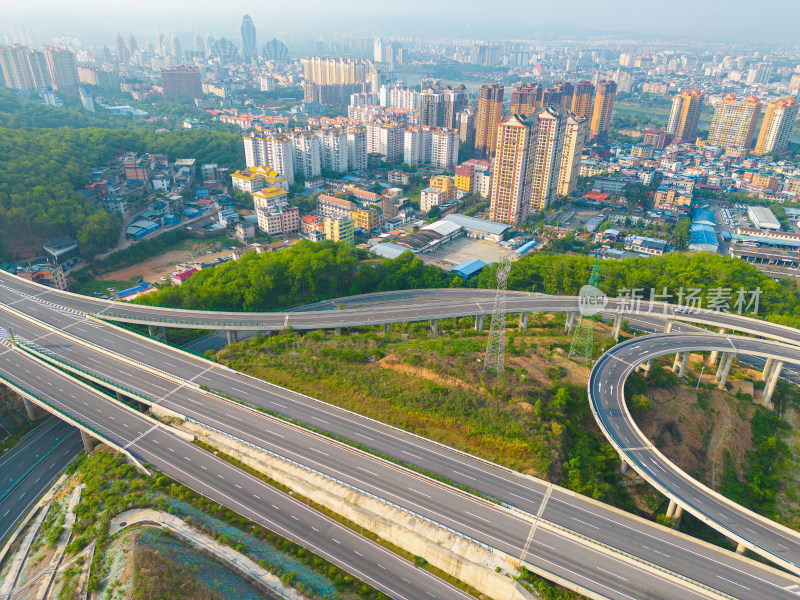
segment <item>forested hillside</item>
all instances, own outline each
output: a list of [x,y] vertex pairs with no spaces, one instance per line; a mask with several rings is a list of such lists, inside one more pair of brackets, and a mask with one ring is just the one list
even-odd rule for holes
[[385,290],[459,286],[463,280],[436,267],[427,267],[410,253],[389,261],[360,261],[357,251],[345,244],[327,241],[316,243],[304,241],[288,249],[273,253],[258,255],[252,252],[239,260],[201,271],[179,287],[168,287],[156,293],[141,297],[139,302],[167,306],[181,306],[207,309],[268,310],[287,308],[330,298]]
[[[214,162],[234,170],[244,165],[244,154],[240,135],[206,130],[184,130],[158,133],[153,129],[124,118],[106,123],[104,118],[69,110],[50,108],[9,96],[10,90],[3,90],[0,97],[0,165],[0,258],[21,259],[41,254],[41,241],[60,235],[71,235],[78,240],[83,256],[90,258],[116,242],[123,226],[119,217],[107,213],[94,203],[86,201],[77,191],[89,182],[90,169],[125,151],[164,153],[171,159],[194,157],[200,163]],[[101,126],[75,129],[96,123]]]
[[[179,287],[170,287],[142,298],[145,303],[208,309],[265,310],[285,308],[346,295],[401,289],[443,287],[495,287],[495,267],[489,267],[469,283],[437,267],[427,266],[409,252],[393,260],[379,261],[371,260],[359,261],[357,252],[346,245],[327,242],[316,244],[303,242],[278,253],[247,255],[241,260],[203,271]],[[665,300],[676,304],[681,287],[686,292],[691,288],[727,288],[733,296],[741,287],[748,291],[760,289],[758,315],[783,324],[800,325],[800,287],[791,280],[775,282],[744,261],[704,253],[675,255],[603,262],[603,277],[599,286],[611,296],[622,294],[624,289],[640,289],[638,293],[648,299],[652,287],[660,294],[665,289],[674,296]],[[576,294],[587,281],[595,259],[583,256],[533,254],[513,263],[509,281],[509,289],[554,294]],[[736,312],[733,298],[729,310]]]

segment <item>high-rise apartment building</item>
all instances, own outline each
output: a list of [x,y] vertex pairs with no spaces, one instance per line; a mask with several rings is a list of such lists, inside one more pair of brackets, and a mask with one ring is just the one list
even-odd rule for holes
[[419,96],[420,126],[453,128],[458,126],[458,114],[469,106],[469,95],[464,85],[440,87],[437,83],[431,86],[425,86]]
[[295,172],[294,163],[294,150],[292,142],[286,135],[277,133],[270,133],[263,136],[247,136],[243,138],[247,168],[263,165],[270,165],[278,172],[293,180]]
[[409,165],[426,164],[440,168],[448,169],[454,167],[458,159],[458,130],[446,128],[432,128],[420,126],[406,128],[403,133],[403,161]]
[[38,89],[52,85],[44,53],[38,50],[32,49],[27,51],[26,58],[31,75],[34,88]]
[[564,143],[565,128],[568,112],[555,107],[548,107],[542,109],[531,117],[537,121],[536,135],[532,139],[530,158],[532,163],[530,193],[530,212],[544,210],[556,198],[562,162],[562,154]]
[[79,81],[75,56],[71,51],[63,48],[45,47],[45,54],[49,75],[55,89],[63,94],[70,95],[78,95]]
[[536,134],[536,119],[526,115],[512,114],[497,125],[497,141],[494,165],[492,176],[492,186],[490,210],[490,220],[517,225],[528,216],[530,205],[531,171],[533,164],[530,156],[534,138]]
[[589,123],[589,119],[581,119],[571,113],[566,117],[564,124],[563,148],[562,148],[557,190],[557,196],[567,196],[576,189],[580,166],[581,157],[587,133]]
[[348,165],[350,171],[362,171],[367,169],[367,136],[366,129],[361,126],[349,126],[346,133],[347,137]]
[[321,160],[322,156],[321,143],[320,139],[311,131],[296,131],[291,136],[294,153],[294,164],[295,174],[301,174],[305,179],[309,179],[321,176]]
[[116,57],[118,63],[125,63],[129,61],[130,56],[125,42],[120,33],[118,33],[116,40]]
[[750,66],[746,79],[746,85],[764,84],[768,82],[771,74],[773,65],[770,63],[765,63],[761,62]]
[[703,93],[698,89],[684,90],[673,98],[672,105],[667,128],[667,132],[673,136],[673,142],[677,144],[693,141],[696,131],[696,127],[704,97]]
[[200,73],[199,69],[195,67],[183,66],[179,66],[168,69],[161,69],[163,95],[165,99],[176,99],[189,100],[203,97]]
[[351,94],[368,91],[369,81],[368,77],[369,63],[362,60],[322,57],[312,57],[302,59],[304,75],[304,102],[319,102],[323,104],[347,104]]
[[794,97],[787,97],[771,102],[767,107],[754,152],[757,155],[773,152],[780,153],[784,151],[788,145],[789,137],[797,116],[800,105]]
[[504,89],[502,85],[490,84],[481,86],[479,98],[475,139],[475,151],[478,158],[493,158],[495,154],[495,146],[498,139],[498,128],[502,115]]
[[367,135],[367,151],[368,155],[373,153],[383,155],[385,161],[391,161],[401,157],[403,154],[404,134],[402,126],[394,122],[387,123],[369,123],[366,125]]
[[476,117],[477,112],[475,107],[468,107],[459,113],[458,120],[459,138],[460,142],[464,143],[470,148],[474,147],[475,141]]
[[574,85],[573,96],[570,110],[578,120],[587,120],[587,123],[591,119],[594,105],[595,91],[594,85],[589,81],[583,80]]
[[596,92],[590,127],[590,139],[595,140],[605,135],[610,125],[612,116],[615,97],[617,89],[617,84],[612,81],[603,80],[598,82]]
[[431,86],[427,86],[422,89],[420,96],[419,117],[419,123],[421,126],[434,127],[439,126],[440,122],[443,118],[443,98],[437,89]]
[[439,126],[451,129],[459,127],[459,114],[469,106],[469,94],[464,84],[456,86],[446,86],[443,91],[443,119]]
[[732,146],[747,149],[751,147],[757,123],[761,110],[760,101],[754,95],[743,99],[738,99],[734,94],[729,93],[716,103],[707,143],[711,145]]
[[247,14],[244,14],[242,21],[241,29],[242,43],[242,58],[245,63],[253,63],[257,58],[257,53],[256,30],[251,17]]
[[794,73],[791,77],[789,85],[789,91],[790,95],[797,96],[800,92],[800,73]]
[[541,106],[543,90],[541,85],[533,83],[520,84],[512,94],[510,113],[525,115],[533,114],[536,110],[537,106]]
[[33,79],[26,55],[26,50],[23,46],[17,45],[12,46],[0,46],[0,68],[2,70],[5,86],[14,89],[32,89],[34,86]]
[[315,131],[316,136],[320,139],[321,147],[321,167],[335,172],[344,173],[348,171],[348,150],[347,135],[345,131],[339,129],[332,128],[328,129],[320,129]]

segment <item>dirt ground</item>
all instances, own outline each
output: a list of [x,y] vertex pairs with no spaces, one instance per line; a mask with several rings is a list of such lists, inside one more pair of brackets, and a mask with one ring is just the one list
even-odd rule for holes
[[[744,456],[751,446],[750,420],[755,407],[752,403],[742,402],[731,395],[720,390],[711,389],[706,410],[699,407],[695,390],[689,385],[666,390],[656,390],[648,392],[654,409],[636,420],[645,435],[671,460],[684,470],[713,488],[721,482],[724,450],[728,450],[735,456]],[[698,372],[703,357],[692,354],[690,362]],[[712,376],[703,375],[703,384],[712,385],[713,369]],[[728,389],[737,387],[739,382],[731,381]],[[697,374],[689,376],[689,380],[696,381]]]
[[[98,276],[98,279],[106,281],[126,281],[141,277],[146,281],[158,282],[162,276],[169,278],[170,274],[176,270],[176,264],[198,260],[208,262],[216,258],[229,256],[232,252],[224,248],[211,254],[207,254],[206,250],[212,247],[207,243],[194,243],[190,249],[170,251],[162,255],[144,262]],[[202,255],[197,254],[199,250],[203,251]]]

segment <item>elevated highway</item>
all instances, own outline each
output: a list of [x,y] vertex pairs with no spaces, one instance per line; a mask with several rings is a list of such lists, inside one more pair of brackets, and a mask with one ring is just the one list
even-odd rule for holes
[[[82,308],[107,315],[111,308],[149,311],[151,307],[121,307],[117,304],[45,290],[37,286],[15,288],[8,279],[0,287],[0,301],[97,346],[64,354],[64,360],[84,359],[84,368],[99,369],[97,347],[102,347],[123,359],[144,363],[154,369],[167,369],[172,377],[204,386],[353,440],[477,490],[493,495],[512,507],[534,514],[544,507],[544,517],[557,523],[570,522],[572,529],[654,561],[673,569],[682,556],[689,563],[677,571],[737,597],[747,590],[759,597],[791,597],[796,581],[719,550],[698,546],[698,542],[561,490],[553,492],[546,506],[542,506],[547,484],[505,470],[335,408],[239,374],[118,329],[84,320]],[[421,291],[414,292],[414,298],[403,298],[404,293],[383,294],[381,299],[363,297],[357,309],[307,311],[294,313],[232,314],[230,321],[218,320],[224,313],[212,313],[203,327],[218,329],[220,322],[232,328],[265,329],[285,327],[287,317],[304,319],[289,325],[300,328],[349,326],[486,314],[492,310],[491,293],[469,290]],[[733,315],[674,313],[669,306],[657,305],[664,321],[685,321],[761,333],[760,328],[774,331],[775,337],[797,343],[800,336],[795,330]],[[577,299],[515,294],[509,300],[509,310],[525,313],[536,310],[575,313]],[[708,349],[719,352],[729,349],[724,337],[709,334]],[[794,547],[782,543],[789,551],[781,564],[797,565]],[[119,367],[105,366],[118,369],[115,378],[127,385],[136,379],[120,374]],[[753,543],[753,550],[773,554],[767,543]],[[632,307],[623,315],[636,315],[652,311]],[[751,585],[760,581],[768,587],[757,593]],[[780,531],[779,536],[797,537],[797,533]],[[606,309],[624,308],[613,300]],[[17,331],[25,330],[25,323],[13,323]],[[158,323],[164,313],[147,317]],[[196,311],[184,311],[196,323]],[[738,571],[743,579],[735,580],[732,571]],[[652,547],[656,539],[667,546]],[[703,555],[708,557],[708,564],[701,566]],[[139,315],[127,315],[136,322]],[[350,466],[338,466],[343,473]],[[633,457],[628,461],[636,467]]]

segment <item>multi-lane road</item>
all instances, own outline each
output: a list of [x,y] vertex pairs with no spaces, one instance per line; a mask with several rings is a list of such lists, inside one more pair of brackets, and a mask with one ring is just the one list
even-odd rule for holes
[[423,597],[446,598],[470,598],[466,594],[318,512],[176,435],[172,429],[160,426],[152,419],[133,410],[20,351],[3,348],[0,352],[0,377],[33,400],[43,402],[50,410],[59,411],[92,430],[93,434],[110,441],[162,472],[208,498],[219,503],[316,553],[394,598],[413,600]]
[[[519,475],[302,396],[250,378],[129,333],[84,319],[83,312],[131,311],[155,324],[165,313],[147,317],[149,307],[109,305],[94,299],[59,293],[6,278],[0,281],[0,302],[75,337],[64,338],[17,314],[7,313],[10,328],[80,367],[143,393],[166,406],[256,444],[330,474],[518,556],[525,545],[526,529],[508,513],[472,499],[465,500],[437,486],[418,495],[420,484],[408,484],[409,475],[351,451],[331,450],[329,442],[272,420],[268,429],[264,421],[235,413],[242,408],[199,393],[191,385],[202,385],[355,441],[491,495],[532,516],[541,510],[544,520],[563,526],[661,567],[675,571],[735,597],[791,597],[798,580],[555,487],[546,495],[549,484]],[[226,322],[222,315],[203,313],[206,327],[226,326],[243,329],[280,328],[299,315],[306,321],[291,321],[290,326],[342,326],[490,313],[489,293],[473,290],[446,290],[434,292],[390,293],[379,299],[364,297],[344,306],[344,310],[255,315],[239,314]],[[630,561],[594,562],[586,559],[592,551],[571,546],[558,534],[551,545],[538,531],[525,560],[538,561],[543,570],[562,568],[568,582],[579,578],[583,585],[606,597],[673,597],[677,594],[663,576],[649,582]],[[535,310],[575,311],[577,300],[516,294],[509,301],[509,309],[524,312]],[[276,434],[285,436],[291,428],[291,440],[275,444]],[[691,315],[692,320],[719,319],[714,315]],[[542,541],[547,545],[540,555],[532,550]],[[153,369],[167,370],[170,374],[155,376]],[[793,335],[784,328],[780,328],[779,336]],[[632,581],[645,582],[643,590]],[[748,319],[743,326],[755,327]],[[187,321],[197,322],[195,313]]]
[[82,447],[80,436],[74,427],[55,417],[50,417],[31,432],[0,459],[0,540],[4,539],[38,499],[50,486],[64,469],[79,453]]

